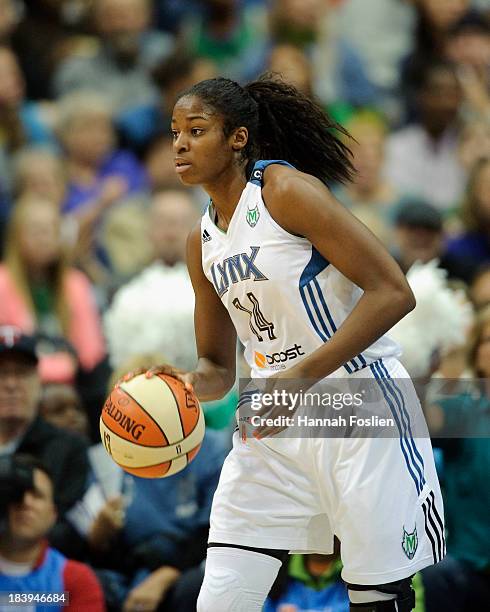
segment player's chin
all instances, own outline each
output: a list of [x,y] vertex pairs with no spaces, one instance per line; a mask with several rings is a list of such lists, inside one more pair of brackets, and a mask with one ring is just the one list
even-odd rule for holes
[[193,185],[197,185],[201,183],[199,175],[194,168],[190,167],[186,172],[177,175],[183,185],[189,186]]

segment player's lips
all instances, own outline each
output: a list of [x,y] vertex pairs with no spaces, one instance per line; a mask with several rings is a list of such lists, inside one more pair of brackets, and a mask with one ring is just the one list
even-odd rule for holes
[[175,171],[180,174],[184,172],[189,168],[191,167],[191,165],[187,160],[180,158],[176,158],[175,161]]

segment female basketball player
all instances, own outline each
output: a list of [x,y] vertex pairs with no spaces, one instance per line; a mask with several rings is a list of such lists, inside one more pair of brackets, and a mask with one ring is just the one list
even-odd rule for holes
[[333,124],[318,106],[284,83],[265,78],[243,87],[222,77],[198,83],[179,97],[172,118],[176,171],[185,185],[201,185],[210,196],[209,206],[188,240],[188,265],[196,296],[195,323],[199,359],[196,371],[179,375],[204,401],[224,396],[234,383],[237,333],[254,376],[263,378],[275,374],[268,362],[278,353],[289,378],[319,380],[331,375],[375,379],[399,426],[400,439],[281,439],[267,436],[242,443],[235,432],[234,446],[225,463],[213,504],[206,571],[198,603],[198,612],[259,612],[284,557],[289,551],[331,553],[334,534],[341,540],[344,579],[348,582],[352,609],[363,611],[408,611],[415,607],[410,578],[416,571],[441,559],[444,554],[442,503],[428,439],[412,439],[408,410],[421,410],[412,387],[402,393],[395,379],[409,377],[397,360],[397,346],[383,334],[414,307],[414,296],[396,263],[372,234],[336,201],[325,184],[349,179],[353,171],[346,146],[332,133]]

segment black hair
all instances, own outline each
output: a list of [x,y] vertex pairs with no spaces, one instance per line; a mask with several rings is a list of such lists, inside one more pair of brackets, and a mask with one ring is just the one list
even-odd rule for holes
[[158,88],[163,91],[170,85],[186,77],[190,76],[198,58],[196,55],[179,46],[170,56],[155,66],[151,72],[151,76],[153,81]]
[[415,85],[418,92],[422,91],[430,85],[431,81],[435,74],[442,72],[449,74],[456,79],[457,77],[456,66],[452,61],[438,58],[430,61],[426,61],[424,65],[420,67],[418,76],[415,80]]
[[313,175],[326,184],[348,182],[355,173],[350,150],[334,132],[350,137],[345,129],[330,118],[320,105],[289,84],[268,73],[243,87],[236,82],[222,77],[201,81],[179,95],[179,99],[185,96],[195,96],[222,116],[224,133],[227,137],[238,127],[246,127],[249,133],[248,142],[242,153],[243,159],[251,161],[259,159],[279,159],[287,161],[301,171]]
[[53,476],[50,469],[46,465],[44,461],[37,457],[33,455],[26,453],[17,453],[14,457],[14,461],[18,464],[23,466],[32,470],[36,469],[43,472],[48,476],[51,481],[53,480]]
[[449,36],[457,36],[461,34],[472,33],[478,33],[484,35],[490,35],[490,21],[484,17],[484,15],[477,11],[473,10],[467,13],[450,28],[449,32]]

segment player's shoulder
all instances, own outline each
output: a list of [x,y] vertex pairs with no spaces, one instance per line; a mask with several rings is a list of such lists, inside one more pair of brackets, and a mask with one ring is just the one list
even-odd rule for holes
[[188,236],[187,243],[189,248],[197,249],[201,250],[201,218],[195,223]]
[[286,196],[289,198],[306,190],[317,189],[323,189],[325,188],[322,182],[312,175],[300,171],[295,168],[278,164],[271,164],[265,169],[263,178],[262,189],[265,197],[269,200],[281,200]]

